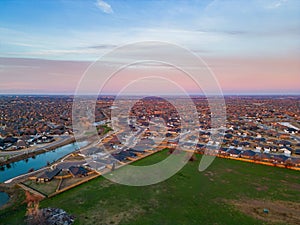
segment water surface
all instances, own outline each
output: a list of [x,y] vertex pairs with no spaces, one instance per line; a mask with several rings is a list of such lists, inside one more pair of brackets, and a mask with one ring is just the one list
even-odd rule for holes
[[3,182],[10,179],[15,177],[26,173],[30,170],[37,170],[43,167],[47,166],[48,163],[50,163],[54,162],[63,157],[77,150],[82,147],[86,146],[89,143],[86,141],[82,141],[84,142],[73,143],[60,147],[48,152],[44,153],[38,155],[33,158],[24,159],[17,162],[12,163],[1,168],[0,169],[0,182]]
[[0,192],[0,207],[7,203],[9,199],[9,195],[8,194],[4,192]]

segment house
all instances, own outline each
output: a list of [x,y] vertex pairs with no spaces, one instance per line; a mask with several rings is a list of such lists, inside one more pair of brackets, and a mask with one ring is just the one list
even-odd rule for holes
[[236,158],[240,156],[241,151],[236,149],[229,149],[228,151],[227,149],[227,154],[228,152],[229,156],[233,157],[237,157]]
[[278,163],[283,163],[288,159],[290,158],[284,155],[274,155],[274,160]]
[[255,149],[256,152],[260,152],[262,149],[262,147],[260,146],[256,146]]
[[229,149],[225,147],[221,147],[219,150],[219,154],[222,155],[227,155],[227,150]]
[[286,156],[290,156],[291,154],[291,150],[285,148],[283,151],[283,154]]
[[266,142],[266,139],[262,137],[258,138],[255,139],[259,142]]
[[165,136],[168,137],[172,137],[173,135],[172,134],[168,132]]
[[268,153],[258,153],[258,155],[261,160],[261,161],[268,162],[273,162],[273,155],[272,155]]
[[246,141],[242,141],[244,142],[240,142],[239,145],[245,147],[250,147],[250,143]]
[[132,152],[138,155],[141,154],[145,153],[145,150],[137,150],[134,148],[130,148],[126,151]]
[[44,135],[40,137],[43,143],[49,143],[54,141],[54,137],[52,136],[48,136]]
[[195,147],[195,143],[191,142],[185,142],[181,144],[180,147],[189,149],[193,149]]
[[147,150],[154,150],[150,147],[146,147],[148,146],[137,144],[139,145],[134,146],[134,149],[137,151],[141,152],[145,152]]
[[292,145],[290,141],[284,140],[282,140],[278,142],[279,146],[285,146],[290,147]]
[[97,169],[95,170],[100,171],[106,168],[108,166],[105,164],[100,162],[94,161],[92,161],[87,164],[86,165],[93,169]]
[[290,135],[288,134],[281,134],[279,137],[279,138],[284,140],[285,139],[289,139],[290,137]]
[[25,141],[20,139],[21,140],[18,140],[16,145],[18,149],[23,149],[27,147],[26,142]]
[[135,152],[126,150],[125,151],[121,151],[119,154],[123,155],[127,157],[133,157],[133,158],[137,156]]
[[126,161],[127,160],[127,156],[119,154],[112,154],[113,157],[117,160],[123,162],[121,161]]
[[291,161],[294,166],[299,167],[300,167],[300,158],[291,158]]
[[97,163],[105,164],[107,166],[111,166],[116,163],[117,160],[115,158],[111,157],[106,157],[108,158],[98,158],[95,160],[93,160]]
[[294,134],[298,132],[298,130],[294,128],[290,128],[290,127],[284,130],[284,131],[291,134]]
[[36,182],[48,182],[52,180],[56,175],[60,173],[62,169],[58,168],[56,168],[56,169],[48,171],[46,171],[42,174],[36,178]]
[[245,151],[240,154],[241,158],[254,159],[254,158],[257,153],[251,150],[247,150]]
[[18,140],[18,138],[11,137],[7,137],[3,139],[4,144],[5,143],[9,143],[13,144],[17,142]]
[[223,139],[222,142],[223,144],[227,144],[229,141],[225,139]]
[[234,136],[232,134],[227,133],[223,136],[225,137],[223,138],[230,139]]
[[86,169],[82,166],[71,166],[70,168],[69,166],[69,171],[73,177],[80,177],[87,176],[88,174],[88,170]]
[[4,148],[4,143],[3,139],[0,138],[0,149],[3,150]]
[[196,147],[199,149],[202,149],[206,146],[203,144],[199,143],[195,145],[197,146]]
[[168,139],[168,144],[169,146],[174,148],[177,147],[178,141],[178,139],[170,139],[169,141]]
[[239,143],[239,141],[238,140],[234,140],[231,142],[235,145],[238,145]]
[[218,154],[219,152],[219,147],[216,145],[207,145],[205,150],[205,154],[214,155]]
[[139,145],[143,145],[152,147],[152,146],[156,145],[155,144],[154,140],[146,138],[145,138],[141,139],[141,141],[139,143]]

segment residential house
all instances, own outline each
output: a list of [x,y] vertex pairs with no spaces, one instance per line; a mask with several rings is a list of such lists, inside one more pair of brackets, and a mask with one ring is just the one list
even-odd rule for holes
[[241,158],[251,159],[255,159],[254,158],[257,153],[251,150],[245,150],[247,151],[243,151],[240,155]]
[[72,176],[75,177],[83,177],[88,175],[88,170],[82,166],[71,166],[70,168],[69,166],[69,171]]
[[236,149],[228,149],[227,152],[229,155],[229,156],[233,157],[237,157],[236,158],[240,156],[241,151]]
[[36,182],[48,182],[50,181],[57,175],[61,172],[61,169],[59,168],[55,168],[54,170],[46,171],[42,174],[36,178]]

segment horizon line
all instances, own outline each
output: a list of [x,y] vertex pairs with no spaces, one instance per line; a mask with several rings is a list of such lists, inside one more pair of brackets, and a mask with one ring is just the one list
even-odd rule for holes
[[[223,96],[300,96],[300,93],[224,93]],[[74,96],[74,94],[70,93],[0,93],[0,96]],[[81,94],[76,96],[96,96],[94,95],[101,96],[145,96],[145,95],[150,97],[161,96],[180,96],[184,97],[187,95],[175,94],[156,94],[158,93],[152,95],[148,94],[135,94],[119,95],[111,93],[96,94],[89,93],[85,94]],[[202,97],[209,96],[220,96],[216,94],[217,95],[212,94],[210,95],[200,94],[186,93],[190,96],[204,96]]]

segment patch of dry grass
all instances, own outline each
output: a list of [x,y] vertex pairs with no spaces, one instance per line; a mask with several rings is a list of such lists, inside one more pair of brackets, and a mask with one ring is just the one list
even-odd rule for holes
[[[234,205],[236,208],[238,210],[257,219],[272,223],[281,223],[294,225],[296,224],[300,224],[300,203],[293,202],[287,201],[275,201],[259,199],[242,199],[238,200],[234,200],[228,201],[228,203]],[[268,209],[269,211],[268,213],[264,213],[264,209]]]

